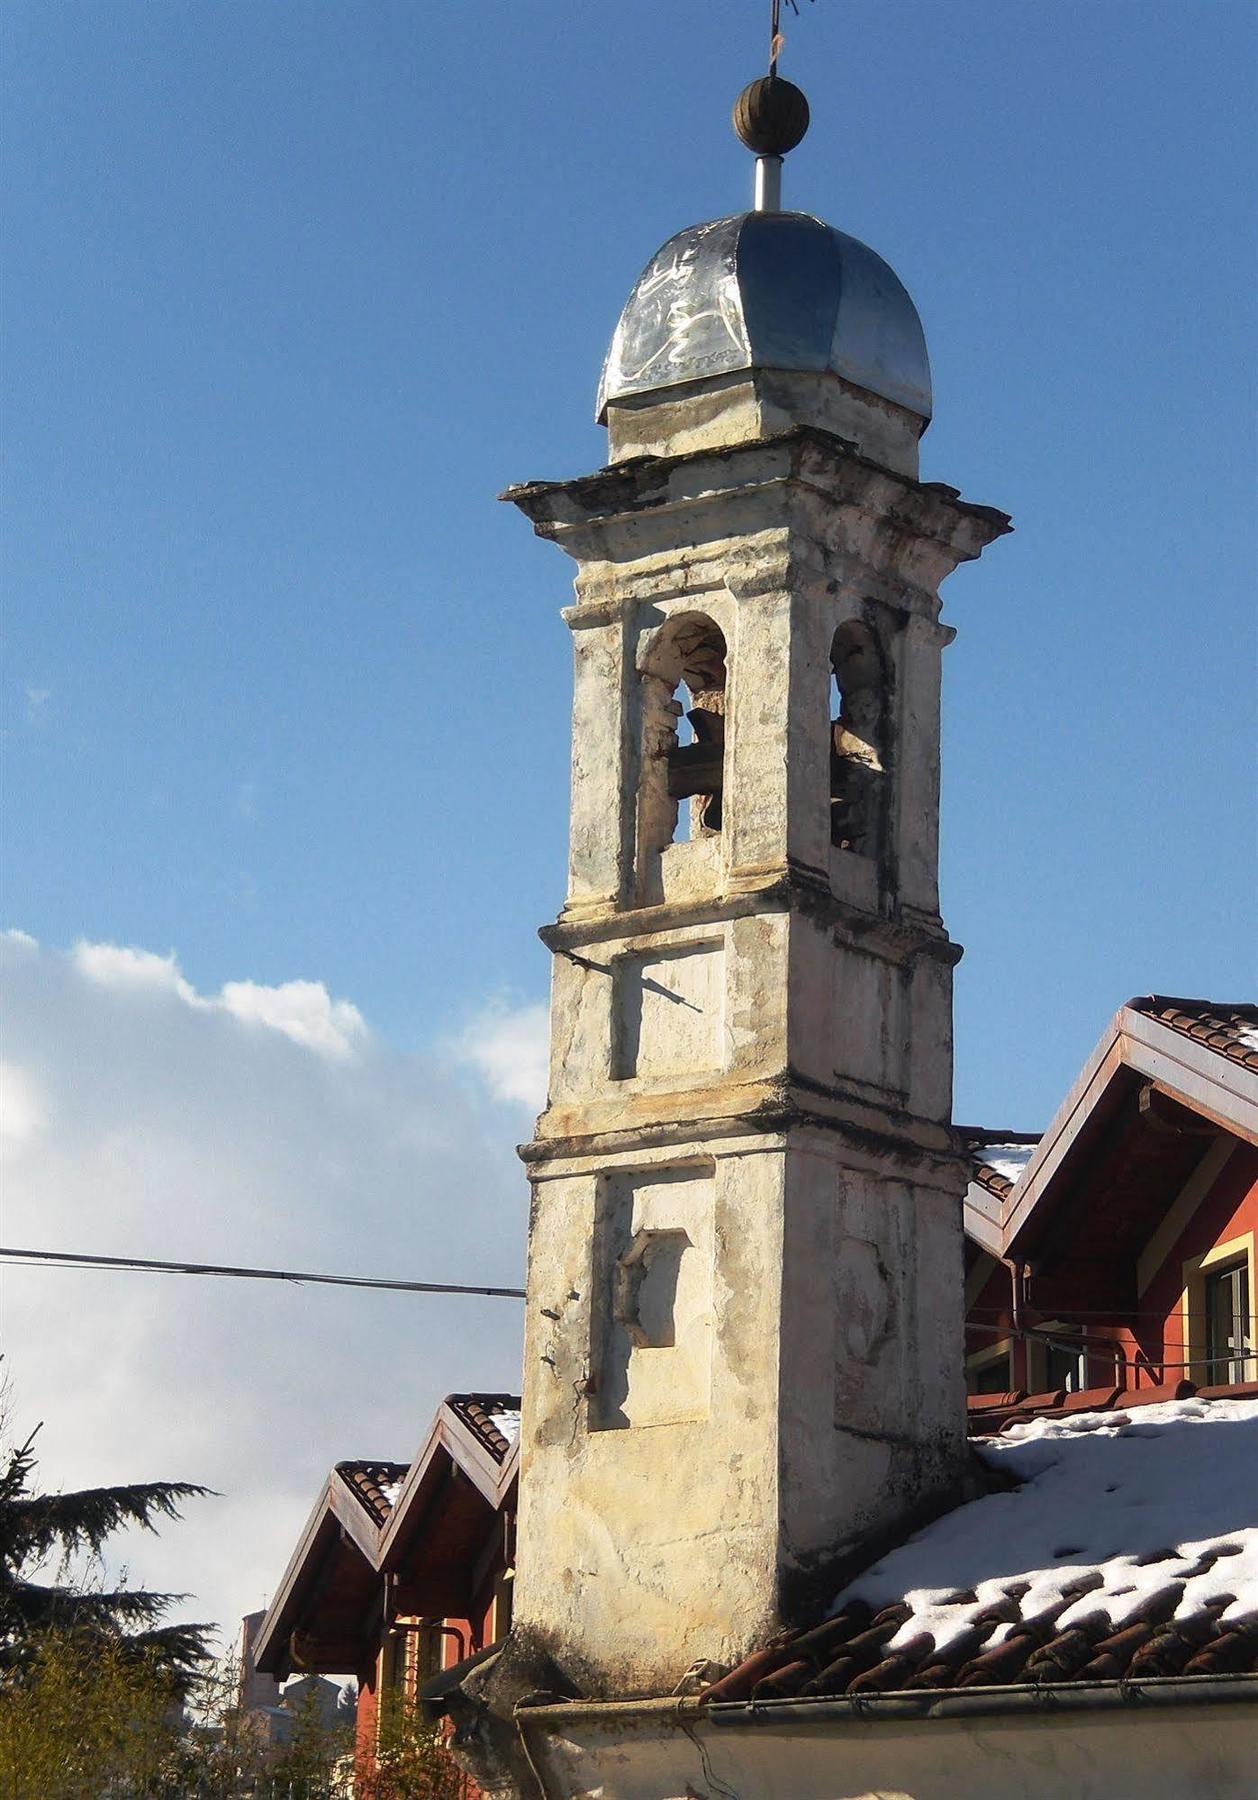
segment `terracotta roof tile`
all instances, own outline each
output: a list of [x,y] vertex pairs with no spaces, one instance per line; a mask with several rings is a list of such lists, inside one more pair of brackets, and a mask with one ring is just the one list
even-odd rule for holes
[[1258,1397],[1258,1382],[1199,1387],[1187,1379],[1132,1389],[1100,1388],[1070,1392],[1060,1390],[1031,1395],[1018,1391],[1001,1394],[973,1395],[967,1397],[968,1430],[971,1436],[988,1436],[1009,1426],[1038,1417],[1057,1418],[1080,1412],[1099,1412],[1130,1409],[1198,1396],[1203,1399]]
[[350,1489],[376,1524],[381,1524],[388,1517],[397,1488],[408,1472],[409,1465],[392,1462],[362,1460],[358,1461],[342,1461],[336,1465],[336,1472]]
[[877,1692],[1029,1684],[1058,1686],[1071,1682],[1174,1675],[1258,1672],[1258,1618],[1221,1622],[1218,1607],[1182,1620],[1167,1616],[1178,1596],[1172,1587],[1146,1616],[1114,1632],[1098,1617],[1059,1631],[1040,1619],[1008,1628],[994,1620],[961,1633],[936,1655],[931,1633],[917,1633],[888,1654],[882,1654],[903,1621],[903,1608],[888,1608],[863,1632],[844,1617],[834,1623],[853,1632],[849,1642],[837,1630],[829,1645],[830,1661],[793,1654],[794,1646],[758,1653],[704,1692],[705,1704]]
[[1205,1045],[1220,1055],[1258,1073],[1258,1004],[1246,1002],[1234,1003],[1151,995],[1134,998],[1128,1002],[1129,1007],[1161,1022],[1195,1041]]
[[503,1462],[518,1437],[521,1400],[517,1395],[474,1393],[447,1395],[446,1403],[456,1415],[472,1432],[499,1464]]

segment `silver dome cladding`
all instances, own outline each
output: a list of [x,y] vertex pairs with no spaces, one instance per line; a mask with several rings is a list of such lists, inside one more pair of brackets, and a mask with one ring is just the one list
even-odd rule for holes
[[931,413],[931,383],[924,334],[913,302],[892,269],[866,245],[807,214],[750,211],[685,229],[660,248],[635,284],[617,326],[600,379],[596,417],[604,423],[606,403],[718,375],[753,369],[831,372],[928,420]]

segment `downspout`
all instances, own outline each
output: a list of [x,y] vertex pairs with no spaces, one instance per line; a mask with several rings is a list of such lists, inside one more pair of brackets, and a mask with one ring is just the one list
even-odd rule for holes
[[[1030,1273],[1030,1265],[1014,1258],[1003,1257],[999,1259],[1009,1272],[1011,1287],[1011,1313],[1012,1329],[1015,1340],[1022,1343],[1025,1354],[1026,1338],[1024,1319],[1024,1307],[1026,1295],[1026,1286]],[[1029,1372],[1025,1367],[1025,1357],[1024,1353],[1024,1380],[1028,1380]]]
[[1021,1337],[1023,1333],[1023,1309],[1026,1283],[1031,1272],[1030,1265],[1013,1258],[1001,1257],[1001,1262],[1009,1271],[1011,1283],[1011,1302],[1012,1326],[1015,1336]]

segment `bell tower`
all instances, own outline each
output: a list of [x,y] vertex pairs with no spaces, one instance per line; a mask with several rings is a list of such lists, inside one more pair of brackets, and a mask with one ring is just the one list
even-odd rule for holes
[[773,75],[740,96],[735,125],[759,159],[756,210],[681,231],[653,257],[629,297],[609,349],[597,404],[609,431],[610,465],[588,477],[514,487],[506,497],[576,562],[570,857],[563,910],[542,935],[553,956],[549,1100],[524,1155],[532,1188],[516,1620],[588,1694],[668,1693],[696,1657],[731,1663],[778,1627],[826,1603],[845,1550],[944,1501],[957,1484],[963,1451],[961,1198],[965,1174],[950,1135],[953,967],[959,956],[938,915],[940,659],[954,632],[940,621],[940,582],[1009,527],[1006,516],[917,477],[917,447],[932,407],[925,343],[913,303],[886,263],[852,237],[777,204],[781,156],[803,137],[808,108],[797,88]]

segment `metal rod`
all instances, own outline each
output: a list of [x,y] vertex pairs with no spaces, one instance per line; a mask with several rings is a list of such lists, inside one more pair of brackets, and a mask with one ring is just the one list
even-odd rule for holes
[[775,212],[781,210],[781,183],[783,158],[778,155],[759,155],[756,160],[754,200],[754,209],[759,212]]

